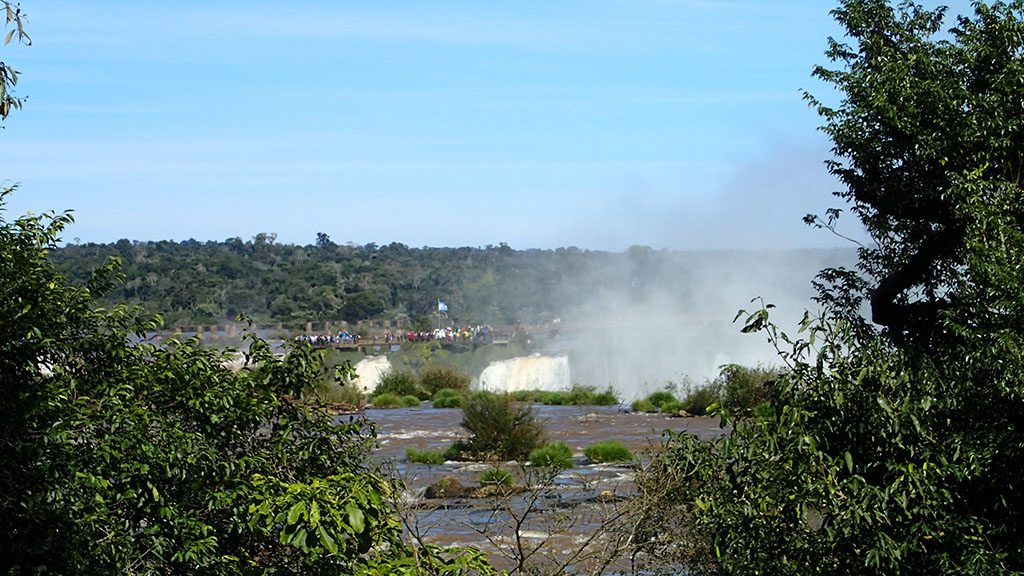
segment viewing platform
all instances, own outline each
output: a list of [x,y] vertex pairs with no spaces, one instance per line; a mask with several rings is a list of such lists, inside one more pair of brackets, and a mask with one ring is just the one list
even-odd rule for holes
[[197,338],[214,341],[239,339],[245,331],[255,332],[262,338],[269,340],[299,340],[307,342],[316,349],[357,350],[366,353],[373,353],[396,346],[429,342],[437,342],[442,348],[450,350],[471,350],[484,345],[508,346],[516,336],[555,331],[551,325],[518,325],[497,329],[488,326],[466,327],[461,330],[454,330],[450,327],[423,333],[417,333],[392,325],[393,321],[359,323],[354,326],[344,322],[306,322],[304,328],[286,327],[283,323],[246,325],[241,323],[184,325],[175,323],[172,328],[159,331],[155,335],[158,340],[170,338]]

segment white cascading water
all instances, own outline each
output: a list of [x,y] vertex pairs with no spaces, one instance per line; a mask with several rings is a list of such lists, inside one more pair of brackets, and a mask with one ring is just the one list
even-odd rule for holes
[[391,364],[389,360],[386,356],[368,356],[359,361],[355,366],[356,373],[356,377],[353,382],[355,386],[365,394],[373,393],[379,383],[382,376],[391,371]]
[[569,360],[567,356],[542,356],[534,353],[534,355],[493,362],[485,368],[481,374],[472,384],[472,388],[500,393],[509,393],[521,390],[543,390],[548,391],[567,390],[571,387]]

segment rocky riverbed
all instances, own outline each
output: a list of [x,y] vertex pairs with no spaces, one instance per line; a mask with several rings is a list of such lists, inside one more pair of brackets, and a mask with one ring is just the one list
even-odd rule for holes
[[[518,487],[510,490],[479,490],[479,476],[492,465],[449,461],[440,465],[409,463],[406,457],[407,448],[441,450],[468,434],[461,426],[462,412],[458,409],[435,409],[424,403],[423,408],[399,409],[368,409],[363,416],[376,423],[379,445],[375,453],[407,487],[399,497],[407,530],[428,542],[440,545],[473,546],[484,550],[495,565],[511,569],[527,554],[529,561],[550,566],[568,560],[581,571],[585,569],[581,563],[613,543],[594,541],[594,536],[605,531],[634,492],[635,465],[592,464],[583,455],[583,449],[601,441],[616,440],[643,457],[658,449],[665,431],[687,431],[709,439],[721,434],[717,420],[703,417],[675,418],[659,414],[630,413],[619,407],[570,406],[535,406],[536,412],[548,432],[548,440],[565,442],[574,452],[574,466],[555,475],[513,462],[499,464],[516,478]],[[453,490],[436,490],[439,485],[453,486]],[[583,553],[589,547],[595,550]]]

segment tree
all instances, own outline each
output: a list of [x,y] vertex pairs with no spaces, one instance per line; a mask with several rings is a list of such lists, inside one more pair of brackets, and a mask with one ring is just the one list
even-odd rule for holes
[[466,442],[457,442],[454,446],[460,451],[477,458],[494,458],[504,461],[523,457],[543,443],[546,432],[530,406],[517,405],[509,395],[501,395],[485,391],[477,391],[467,397],[463,405],[464,418],[461,425],[470,432],[471,436]]
[[942,322],[942,314],[961,304],[948,289],[977,281],[970,273],[971,248],[988,230],[978,222],[986,217],[978,203],[990,203],[992,210],[1018,226],[1024,215],[1018,196],[1024,161],[1024,118],[1020,102],[1021,80],[1024,76],[1020,17],[1021,3],[977,5],[975,19],[961,18],[948,39],[933,39],[941,29],[945,9],[930,11],[911,4],[896,11],[883,0],[846,2],[834,13],[856,45],[851,46],[831,38],[827,54],[841,69],[817,68],[814,74],[846,94],[840,106],[833,108],[808,97],[826,122],[823,130],[831,137],[837,159],[829,163],[830,169],[847,187],[837,195],[848,202],[876,244],[861,251],[860,267],[871,282],[870,301],[873,321],[894,333],[928,334]]
[[[400,564],[420,554],[441,559],[438,550],[413,551],[400,542],[401,530],[384,498],[393,489],[368,461],[368,438],[361,422],[335,423],[328,414],[297,401],[322,370],[319,356],[301,346],[279,361],[264,341],[249,335],[244,369],[236,374],[226,368],[231,354],[204,349],[195,341],[169,345],[136,344],[159,320],[122,305],[108,311],[93,309],[92,296],[116,282],[116,261],[99,271],[87,288],[69,288],[46,262],[46,253],[71,217],[65,214],[0,220],[0,379],[0,412],[0,565],[6,573],[52,572],[61,573],[348,573],[391,562]],[[487,568],[479,558],[469,565]]]
[[328,234],[319,231],[316,235],[316,247],[323,249],[332,249],[337,246],[330,238]]
[[360,419],[337,423],[327,412],[299,401],[322,371],[322,356],[301,345],[279,360],[267,343],[250,333],[239,372],[229,370],[235,352],[203,349],[197,339],[160,346],[147,342],[147,333],[159,326],[160,318],[122,304],[108,309],[97,308],[94,299],[120,282],[118,258],[110,259],[81,287],[70,286],[47,259],[64,227],[73,221],[69,213],[26,216],[8,222],[2,211],[14,185],[0,187],[0,571],[9,574],[47,573],[68,574],[489,574],[494,572],[477,551],[407,546],[387,498],[396,489],[367,458],[373,436]]
[[342,318],[349,322],[355,322],[373,317],[378,315],[385,309],[384,304],[378,296],[371,290],[364,290],[347,296],[345,302],[341,307]]
[[[1024,158],[1024,110],[1019,99],[1024,81],[1024,2],[975,4],[975,11],[943,35],[944,9],[928,10],[909,1],[893,8],[884,0],[845,0],[833,13],[847,31],[847,43],[831,39],[828,54],[839,69],[816,68],[815,74],[838,88],[845,97],[834,109],[812,98],[835,145],[830,169],[847,187],[837,195],[848,202],[875,242],[860,250],[859,271],[825,270],[819,282],[823,314],[804,321],[798,340],[771,324],[767,305],[746,316],[745,331],[765,331],[789,369],[769,388],[773,412],[761,418],[735,418],[720,412],[731,430],[712,444],[689,437],[675,437],[640,489],[680,516],[694,519],[676,533],[705,544],[688,547],[696,557],[682,560],[712,572],[793,574],[812,573],[849,574],[1020,573],[1024,568],[1024,500],[1019,471],[1024,464],[1024,302],[1024,198],[1020,192]],[[648,542],[665,544],[654,513],[639,525]],[[838,209],[809,221],[834,228]],[[870,302],[872,324],[858,315],[864,301]]]

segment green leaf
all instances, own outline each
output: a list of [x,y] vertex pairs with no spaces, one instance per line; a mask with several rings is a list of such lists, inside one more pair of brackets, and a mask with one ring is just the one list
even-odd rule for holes
[[315,525],[319,524],[320,520],[320,514],[318,502],[314,500],[310,504],[309,519],[310,523]]
[[337,543],[325,529],[322,525],[318,527],[319,542],[332,554],[336,554],[338,550]]
[[357,534],[364,531],[365,527],[365,520],[364,513],[354,503],[350,502],[346,505],[346,510],[348,514],[348,520],[349,524]]
[[882,409],[888,414],[892,414],[892,409],[891,405],[887,399],[881,396],[877,396],[877,402]]
[[289,510],[287,516],[287,523],[290,525],[294,525],[299,519],[301,515],[305,512],[306,508],[305,503],[300,501],[294,504]]

